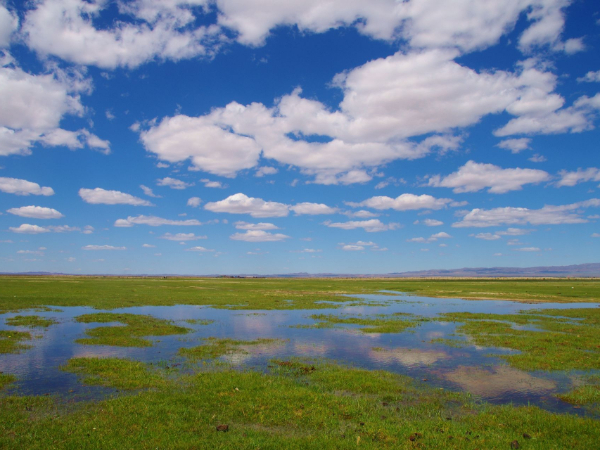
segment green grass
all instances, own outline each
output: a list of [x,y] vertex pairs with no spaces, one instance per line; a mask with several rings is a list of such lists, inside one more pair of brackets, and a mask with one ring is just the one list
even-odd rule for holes
[[36,315],[28,316],[17,315],[11,318],[6,319],[6,324],[12,326],[22,326],[32,328],[41,327],[46,328],[59,322],[52,319],[44,318]]
[[249,352],[244,349],[245,346],[255,346],[259,345],[276,346],[282,345],[287,341],[279,339],[271,339],[263,338],[249,341],[229,339],[222,339],[211,337],[203,339],[206,343],[202,345],[190,348],[181,348],[178,353],[182,356],[193,360],[208,359],[213,359],[225,355],[234,353],[241,354],[248,354]]
[[31,334],[27,332],[0,330],[0,354],[11,353],[19,353],[24,350],[31,348],[31,345],[23,344],[22,341],[32,339]]
[[209,325],[215,322],[213,321],[215,320],[199,319],[189,319],[184,321],[186,322],[186,323],[198,325]]
[[[495,406],[473,402],[468,395],[418,386],[409,378],[385,372],[360,370],[324,363],[291,360],[273,363],[272,373],[226,370],[214,370],[167,381],[162,386],[93,403],[57,407],[55,399],[34,397],[0,397],[0,449],[51,449],[133,448],[204,449],[308,449],[399,449],[429,448],[460,449],[511,449],[511,441],[518,440],[521,448],[553,449],[570,448],[594,448],[600,440],[600,429],[596,420],[568,415],[552,414],[534,407]],[[229,432],[218,432],[215,427],[228,424]]]
[[582,380],[582,384],[568,392],[563,394],[557,394],[556,396],[562,400],[572,404],[582,406],[596,414],[600,414],[600,376],[587,376]]
[[[504,359],[514,367],[526,370],[579,370],[600,369],[600,308],[584,308],[580,309],[530,311],[526,313],[510,315],[459,313],[441,314],[438,319],[464,323],[456,329],[457,334],[466,335],[471,343],[482,346],[507,348],[520,351],[520,354],[504,355],[495,355]],[[515,329],[512,325],[534,325],[537,331]]]
[[364,333],[400,333],[410,328],[417,326],[423,322],[428,321],[428,319],[410,314],[402,313],[393,313],[395,314],[365,316],[359,315],[332,315],[318,314],[312,315],[309,317],[319,322],[313,325],[297,325],[296,328],[329,328],[340,325],[358,325],[363,327],[358,330]]
[[337,306],[322,301],[333,301],[341,304],[356,303],[356,298],[344,297],[339,294],[367,294],[385,290],[407,292],[416,295],[442,297],[505,299],[532,302],[597,302],[600,298],[600,280],[567,280],[563,279],[541,280],[488,280],[484,279],[456,280],[376,279],[226,279],[204,278],[128,278],[106,277],[15,277],[5,276],[0,278],[0,311],[12,311],[48,306],[89,306],[100,309],[111,309],[131,306],[154,305],[211,305],[217,308],[238,309],[312,309],[329,308]]
[[13,375],[0,372],[0,390],[1,390],[6,386],[16,381],[16,377]]
[[100,385],[119,389],[128,390],[164,387],[166,383],[165,377],[155,371],[149,370],[146,364],[140,362],[116,358],[103,358],[86,357],[82,358],[72,358],[60,369],[62,370],[79,374],[83,376],[83,383],[90,385]]
[[126,326],[118,326],[100,327],[86,330],[86,334],[91,337],[87,338],[76,339],[77,343],[89,345],[106,345],[126,347],[147,347],[152,346],[152,342],[142,337],[148,336],[161,336],[179,334],[185,334],[191,331],[190,329],[174,325],[171,321],[160,319],[145,315],[106,313],[80,315],[75,319],[81,323],[102,323],[119,322]]

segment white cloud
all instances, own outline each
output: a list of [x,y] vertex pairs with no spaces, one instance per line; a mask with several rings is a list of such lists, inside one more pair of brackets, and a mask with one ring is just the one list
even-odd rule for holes
[[584,77],[577,78],[578,83],[579,82],[600,82],[600,70],[598,71],[588,71]]
[[214,250],[212,249],[208,249],[201,246],[197,246],[187,249],[186,250],[186,251],[199,252],[214,252]]
[[200,181],[205,184],[203,185],[208,188],[217,188],[222,189],[227,187],[227,185],[223,185],[222,182],[218,181],[212,181],[208,179],[201,179]]
[[544,171],[533,169],[523,169],[519,168],[511,169],[503,169],[492,164],[481,164],[473,161],[469,161],[457,171],[445,177],[438,175],[430,177],[427,186],[453,188],[454,193],[475,192],[487,188],[490,193],[500,194],[516,190],[521,190],[523,185],[533,183],[539,183],[550,179],[550,175]]
[[541,251],[541,249],[537,247],[526,247],[524,248],[514,249],[515,251],[526,252],[537,252]]
[[12,33],[16,31],[18,27],[19,22],[17,17],[7,10],[3,4],[0,4],[0,48],[4,47],[8,47],[10,43]]
[[144,185],[140,185],[140,188],[143,190],[144,194],[150,197],[155,198],[162,198],[162,197],[153,193],[152,189]]
[[443,238],[451,238],[452,236],[445,232],[440,232],[435,234],[434,234],[428,239],[431,240],[435,240]]
[[438,220],[432,219],[425,219],[423,222],[424,225],[432,227],[433,226],[439,226],[443,225],[443,222]]
[[23,224],[18,227],[9,227],[9,230],[16,233],[29,234],[38,234],[50,232],[49,228],[42,227],[35,225],[27,224]]
[[89,189],[81,188],[79,191],[79,195],[86,203],[95,204],[103,204],[112,205],[123,204],[137,206],[155,206],[148,201],[119,191],[111,190],[106,190],[101,188]]
[[298,215],[312,215],[333,214],[337,213],[339,209],[330,207],[324,204],[318,203],[302,202],[288,208]]
[[274,230],[280,228],[271,223],[262,223],[264,222],[253,224],[255,223],[250,223],[239,221],[234,223],[235,229],[250,230]]
[[230,239],[235,240],[239,240],[249,242],[266,242],[281,241],[290,237],[279,233],[275,234],[271,233],[261,230],[248,230],[244,233],[236,233],[230,236]]
[[393,223],[383,224],[380,220],[376,219],[369,219],[371,220],[357,221],[351,221],[340,223],[324,222],[324,225],[335,228],[339,228],[347,230],[362,228],[367,232],[378,232],[392,230],[399,228],[400,225],[397,223]]
[[188,187],[193,186],[193,183],[186,183],[180,180],[169,177],[165,177],[165,178],[157,180],[157,185],[160,186],[167,186],[173,189],[182,190],[187,188]]
[[42,256],[45,254],[41,251],[23,250],[20,250],[15,253],[20,254],[30,254]]
[[424,243],[429,243],[437,241],[439,239],[444,239],[451,238],[452,236],[445,232],[440,232],[430,236],[430,237],[426,239],[423,237],[419,237],[408,239],[407,238],[407,242]]
[[544,162],[548,160],[542,155],[536,154],[535,154],[531,157],[527,159],[530,161],[536,163]]
[[82,232],[84,234],[93,234],[94,230],[94,227],[89,225],[85,226]]
[[202,201],[199,197],[190,197],[187,202],[187,206],[195,207],[199,207]]
[[394,198],[396,199],[385,196],[376,196],[358,203],[350,202],[345,202],[350,206],[355,207],[364,206],[379,210],[388,209],[393,209],[398,211],[402,211],[424,209],[433,209],[437,210],[443,208],[453,200],[445,198],[438,199],[429,195],[418,195],[406,193]]
[[466,213],[461,221],[454,223],[452,227],[483,227],[507,225],[527,224],[536,225],[546,225],[586,223],[587,221],[579,211],[589,207],[600,207],[600,199],[591,199],[586,201],[565,205],[554,206],[549,204],[540,209],[534,210],[526,208],[514,207],[502,207],[489,210],[479,209],[478,208]]
[[347,251],[361,251],[365,249],[364,246],[357,245],[351,244],[347,244],[342,246],[342,250]]
[[514,155],[524,150],[529,149],[529,145],[532,139],[529,138],[520,138],[516,139],[507,139],[500,142],[497,147],[510,150]]
[[87,251],[104,250],[126,250],[126,247],[117,247],[109,245],[87,245],[83,247],[82,248],[82,249]]
[[518,236],[525,235],[531,232],[533,230],[529,230],[517,228],[508,228],[508,229],[504,231],[499,231],[495,233],[501,236]]
[[559,187],[566,186],[574,186],[582,182],[587,182],[592,181],[596,182],[600,181],[600,169],[598,168],[593,167],[586,169],[582,169],[580,168],[576,171],[571,172],[564,170],[560,170],[559,174],[562,178],[555,184]]
[[356,218],[368,218],[377,217],[380,215],[366,210],[359,210],[357,211],[346,211],[341,213],[349,217]]
[[180,226],[198,226],[203,224],[196,219],[180,220],[182,221],[166,219],[155,216],[150,216],[140,215],[135,217],[130,216],[126,219],[119,219],[115,221],[114,226],[117,227],[131,227],[136,224],[140,225],[157,226],[169,225]]
[[8,213],[23,217],[41,219],[56,219],[64,217],[60,212],[54,209],[45,207],[33,206],[26,206],[24,207],[16,208],[12,208],[7,211]]
[[591,236],[591,237],[596,238],[600,238],[600,233],[593,233]]
[[120,66],[132,68],[155,59],[176,61],[206,55],[207,49],[203,43],[209,41],[218,30],[216,26],[190,27],[195,19],[192,7],[207,5],[206,0],[194,0],[162,2],[147,1],[125,2],[118,4],[120,12],[123,16],[127,15],[134,23],[117,20],[113,25],[103,29],[96,28],[93,22],[112,4],[104,2],[88,2],[81,0],[41,0],[26,14],[22,30],[28,45],[42,55],[51,54],[78,64],[93,65],[108,69],[113,69]]
[[179,241],[181,242],[186,241],[203,239],[207,239],[207,236],[198,236],[193,233],[179,233],[175,234],[167,233],[160,237],[163,239],[174,241]]
[[502,238],[498,234],[488,233],[479,233],[477,234],[471,234],[470,236],[474,237],[478,239],[487,240],[491,241],[494,240],[498,240]]
[[142,247],[145,248],[153,248],[157,247],[155,245],[147,244],[143,244]]
[[260,167],[256,170],[255,175],[257,177],[262,177],[266,175],[272,175],[278,173],[278,169],[274,167],[266,166],[262,166],[264,167]]
[[38,195],[49,196],[54,195],[54,190],[50,187],[42,187],[36,183],[21,179],[0,177],[0,191],[13,194],[25,196],[30,195]]
[[241,193],[237,193],[217,202],[210,202],[205,205],[204,209],[214,212],[224,212],[234,214],[248,214],[255,218],[272,217],[283,217],[289,215],[289,206],[285,204],[275,202],[265,201],[259,198],[249,197]]

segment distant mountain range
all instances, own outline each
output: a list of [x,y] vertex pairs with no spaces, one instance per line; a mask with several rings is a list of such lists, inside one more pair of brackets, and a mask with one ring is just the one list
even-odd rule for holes
[[[263,275],[253,274],[241,274],[227,277],[250,277],[273,278],[419,278],[442,277],[469,277],[473,278],[494,277],[600,277],[600,263],[585,264],[562,266],[545,266],[521,268],[515,267],[467,268],[440,270],[428,270],[390,273],[384,274],[365,274],[355,273],[351,274],[321,273],[309,273],[303,272],[299,273]],[[113,276],[138,277],[219,277],[224,275],[211,274],[207,275],[156,274],[152,275],[144,274],[115,275]],[[0,275],[59,276],[63,275],[67,276],[71,274],[43,272],[28,272],[24,273],[0,273]],[[95,276],[112,276],[108,274],[98,274]]]

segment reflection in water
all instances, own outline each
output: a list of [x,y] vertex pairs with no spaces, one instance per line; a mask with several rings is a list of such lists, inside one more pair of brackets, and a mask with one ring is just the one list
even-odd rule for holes
[[[494,368],[481,369],[485,365],[502,363],[498,359],[488,357],[491,349],[472,345],[456,348],[431,340],[453,338],[456,323],[431,320],[401,333],[362,333],[357,326],[326,329],[293,327],[299,325],[311,325],[316,322],[309,317],[313,314],[364,315],[406,313],[433,318],[441,313],[460,312],[511,314],[530,309],[596,307],[598,304],[539,304],[533,305],[504,301],[470,301],[450,299],[399,296],[367,295],[370,306],[354,304],[337,309],[269,311],[233,311],[188,305],[123,308],[110,311],[116,313],[145,314],[172,321],[193,331],[188,334],[149,338],[153,343],[153,347],[137,348],[80,345],[75,343],[90,328],[107,325],[79,323],[72,319],[80,315],[101,312],[88,307],[65,307],[58,311],[6,313],[0,316],[0,329],[29,331],[24,328],[5,325],[5,320],[16,315],[32,314],[56,319],[59,323],[44,329],[35,329],[32,334],[44,337],[26,342],[33,347],[20,354],[0,354],[0,371],[18,376],[16,391],[26,395],[56,394],[66,398],[74,395],[87,398],[113,391],[98,387],[83,386],[76,375],[58,369],[72,357],[121,357],[152,363],[181,361],[177,350],[202,345],[206,337],[252,340],[262,338],[279,339],[274,343],[246,346],[221,358],[233,364],[265,368],[270,358],[284,359],[296,356],[322,357],[368,369],[382,369],[414,377],[440,387],[466,390],[496,403],[536,404],[550,410],[578,412],[565,403],[555,400],[551,395],[569,389],[572,383],[568,373],[546,374],[543,378],[502,365]],[[214,321],[208,325],[187,323],[191,319]],[[493,348],[496,354],[503,351]]]
[[441,360],[450,358],[450,355],[446,351],[427,350],[423,350],[408,348],[399,348],[389,349],[377,347],[372,349],[369,357],[375,361],[389,362],[394,361],[408,367],[421,366],[429,366]]
[[465,390],[476,395],[488,398],[499,398],[516,393],[523,395],[535,395],[548,394],[557,387],[556,382],[551,380],[536,377],[526,372],[503,365],[487,368],[483,368],[464,366],[460,366],[455,370],[442,375],[449,381],[456,384]]

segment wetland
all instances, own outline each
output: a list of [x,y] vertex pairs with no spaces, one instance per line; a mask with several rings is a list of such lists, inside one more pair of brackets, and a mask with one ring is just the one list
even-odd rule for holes
[[600,439],[600,281],[592,280],[205,279],[182,278],[5,277],[0,278],[0,447],[5,448],[370,448],[530,448],[592,448]]

